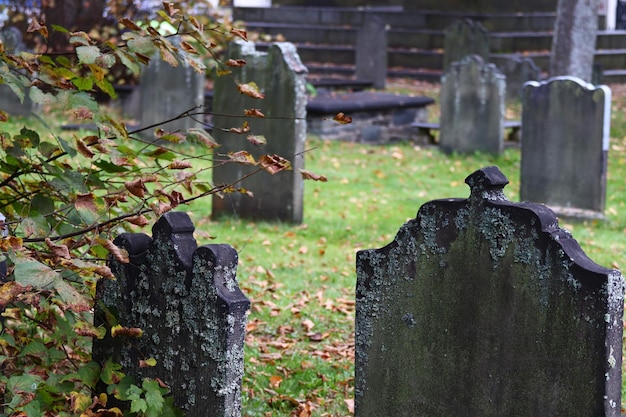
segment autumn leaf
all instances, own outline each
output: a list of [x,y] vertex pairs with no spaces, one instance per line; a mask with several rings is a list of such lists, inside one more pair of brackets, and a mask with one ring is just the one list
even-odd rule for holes
[[269,377],[269,384],[271,388],[275,389],[279,388],[279,387],[283,380],[281,376],[275,375]]
[[299,170],[304,180],[310,180],[323,182],[327,182],[327,177],[320,175],[314,173],[303,169]]
[[235,133],[240,134],[246,133],[250,131],[250,127],[247,121],[245,121],[241,124],[243,125],[239,128],[238,128],[233,127],[229,129],[230,134],[231,133]]
[[192,166],[191,162],[187,161],[176,160],[171,163],[168,166],[169,169],[176,169],[174,170],[182,169],[191,168]]
[[78,120],[85,120],[89,119],[90,120],[94,118],[93,112],[85,107],[81,107],[73,111],[75,116]]
[[238,83],[237,86],[240,93],[252,98],[257,99],[263,99],[265,95],[261,93],[258,86],[255,82],[250,82],[243,84]]
[[255,165],[256,163],[255,159],[254,158],[249,152],[245,151],[239,151],[234,153],[228,154],[228,157],[234,162],[247,165]]
[[344,114],[343,112],[339,112],[334,116],[333,120],[341,124],[348,124],[352,123],[352,117]]
[[139,367],[141,368],[152,367],[156,366],[157,362],[155,358],[147,358],[149,359],[139,361]]
[[57,258],[69,259],[71,258],[68,247],[65,245],[61,245],[53,243],[50,238],[46,238],[45,241],[46,244],[51,251],[54,257]]
[[93,158],[95,155],[95,153],[89,149],[89,148],[80,138],[76,137],[75,139],[76,147],[77,151],[82,155],[88,158]]
[[267,142],[265,137],[261,135],[248,135],[247,138],[248,142],[255,146],[261,146],[266,144]]
[[23,242],[22,238],[17,237],[13,236],[9,236],[4,238],[0,239],[0,251],[5,252],[9,250],[10,249],[14,251],[18,251],[22,248]]
[[81,213],[88,212],[92,214],[90,215],[96,216],[98,212],[98,210],[93,193],[88,193],[84,194],[78,194],[74,203],[75,208]]
[[0,110],[0,122],[7,122],[9,119],[8,113],[2,110]]
[[190,143],[199,143],[204,145],[211,149],[218,147],[219,145],[215,140],[212,135],[207,132],[206,130],[197,128],[189,128],[186,133],[186,141]]
[[149,224],[149,220],[144,216],[142,215],[138,215],[140,216],[135,216],[127,218],[124,220],[134,225],[142,227],[147,225]]
[[140,31],[141,29],[140,27],[131,20],[127,18],[123,18],[119,20],[119,23],[126,27],[127,28],[134,31]]
[[264,118],[266,116],[258,109],[254,108],[252,109],[244,109],[246,110],[244,112],[245,116],[254,117]]
[[175,8],[174,3],[170,2],[163,2],[163,6],[166,12],[171,16],[172,16],[180,11],[179,9]]
[[14,281],[10,281],[0,285],[0,309],[4,310],[6,306],[14,301],[20,294],[24,293],[27,287],[25,287]]
[[241,67],[245,66],[247,62],[243,59],[228,59],[225,64],[228,66],[233,67]]
[[239,37],[244,40],[247,41],[248,41],[247,32],[246,30],[236,28],[232,28],[230,32],[235,36]]
[[288,170],[291,169],[291,165],[289,161],[282,157],[278,155],[262,155],[259,160],[259,165],[266,171],[273,175],[284,170]]
[[181,47],[185,52],[198,55],[198,53],[194,46],[187,42],[183,41],[180,44]]
[[97,239],[97,243],[103,246],[118,262],[125,263],[130,263],[128,252],[114,244],[110,239]]
[[43,20],[38,20],[33,18],[30,23],[27,29],[27,32],[30,33],[35,32],[39,32],[43,37],[47,39],[48,37],[48,30],[46,26],[45,25],[45,21]]
[[134,180],[125,182],[125,187],[129,192],[137,197],[142,198],[144,198],[147,189],[144,184],[143,178],[139,178]]
[[111,328],[111,337],[140,337],[143,335],[143,331],[139,328],[131,327],[124,327],[120,325],[116,325]]

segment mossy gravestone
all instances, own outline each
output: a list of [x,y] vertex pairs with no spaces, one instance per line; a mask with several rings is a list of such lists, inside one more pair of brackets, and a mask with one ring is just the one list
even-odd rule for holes
[[432,200],[421,207],[416,218],[403,225],[392,243],[380,249],[360,251],[357,256],[356,353],[355,412],[356,417],[403,416],[535,417],[540,416],[620,416],[623,280],[620,272],[600,267],[589,259],[569,233],[560,228],[552,211],[540,204],[508,202],[502,190],[508,181],[496,166],[476,171],[465,180],[471,190],[469,199]]
[[[194,227],[186,212],[168,212],[153,226],[153,238],[143,234],[124,233],[113,242],[129,253],[130,263],[109,262],[117,280],[100,280],[94,322],[107,328],[107,336],[102,340],[94,340],[93,351],[94,360],[104,363],[108,357],[124,366],[124,372],[135,377],[139,382],[144,377],[159,378],[170,386],[176,406],[186,410],[186,417],[235,417],[241,415],[241,383],[243,375],[243,351],[247,311],[251,304],[239,289],[236,281],[237,253],[231,246],[217,244],[198,247],[193,236]],[[117,324],[129,328],[139,328],[144,332],[140,338],[111,337],[111,328]],[[156,358],[156,366],[140,366],[140,360]]]
[[574,77],[553,77],[543,82],[529,82],[524,87],[522,96],[521,165],[520,199],[547,204],[559,214],[575,218],[603,218],[606,196],[607,165],[610,129],[611,91],[607,86],[594,86]]
[[[303,196],[304,186],[301,171],[304,167],[304,148],[306,137],[306,68],[301,62],[294,45],[290,43],[276,43],[271,45],[267,52],[257,52],[253,43],[238,41],[230,44],[228,58],[246,60],[246,65],[240,68],[232,68],[232,76],[217,77],[214,85],[213,116],[213,133],[220,146],[214,153],[213,183],[217,186],[232,185],[235,192],[212,195],[212,213],[214,217],[231,214],[250,219],[301,223],[303,216]],[[226,155],[243,151],[249,152],[257,162],[262,155],[278,155],[289,160],[292,168],[272,175],[266,171],[250,174],[258,170],[258,166],[244,165],[234,162]],[[237,84],[254,82],[264,95],[264,99],[256,99],[240,93]],[[265,117],[244,117],[244,109],[259,109]],[[243,134],[233,132],[232,128],[240,128],[247,122],[251,130]],[[266,139],[266,145],[254,140],[250,141],[250,134]]]

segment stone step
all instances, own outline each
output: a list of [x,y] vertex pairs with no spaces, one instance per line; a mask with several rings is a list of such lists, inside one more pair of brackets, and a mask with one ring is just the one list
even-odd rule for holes
[[414,29],[423,28],[443,30],[459,19],[468,18],[479,21],[489,30],[493,32],[506,31],[541,31],[552,30],[554,24],[555,12],[505,13],[478,13],[470,14],[421,10],[417,11],[406,11],[394,6],[382,7],[361,7],[357,8],[341,7],[313,7],[282,6],[267,8],[248,8],[234,7],[233,12],[233,19],[247,22],[295,23],[302,22],[311,25],[342,26],[361,26],[367,13],[374,13],[386,22],[390,28],[409,28]]

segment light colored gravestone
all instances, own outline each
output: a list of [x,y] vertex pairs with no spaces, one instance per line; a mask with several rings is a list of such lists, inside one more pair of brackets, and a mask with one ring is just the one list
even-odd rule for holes
[[500,69],[506,78],[506,97],[508,102],[517,102],[521,101],[522,90],[525,83],[531,81],[539,81],[541,76],[541,70],[537,67],[532,59],[527,57],[516,56],[516,57],[506,61],[506,62]]
[[[8,85],[0,85],[0,109],[12,115],[26,116],[30,115],[33,110],[33,104],[30,98],[27,90],[23,90],[24,96],[22,100],[14,93]],[[12,54],[18,54],[26,50],[20,30],[15,27],[8,27],[0,30],[0,39],[6,52]]]
[[497,154],[501,152],[503,148],[506,79],[493,64],[486,64],[479,56],[471,55],[458,62],[454,63],[442,77],[440,96],[441,117],[440,122],[440,147],[442,151],[447,153],[456,152],[462,153],[485,152]]
[[559,214],[572,217],[591,218],[601,218],[605,209],[607,161],[609,140],[611,90],[605,86],[594,86],[574,77],[556,77],[541,83],[531,82],[524,87],[522,105],[522,134],[520,199],[527,201],[540,202],[548,205]]
[[541,204],[509,202],[502,191],[508,180],[496,167],[486,167],[465,179],[471,190],[469,198],[434,200],[422,206],[414,219],[404,225],[391,243],[380,249],[361,251],[357,253],[355,417],[408,416],[448,417],[452,416],[515,417],[557,416],[580,417],[618,417],[620,413],[623,294],[623,278],[619,272],[601,267],[588,258],[570,234],[559,227],[554,213]]
[[356,78],[360,80],[373,81],[373,87],[379,89],[384,89],[387,75],[387,36],[386,23],[378,16],[367,13],[365,19],[364,24],[360,29],[357,36],[356,55]]
[[468,19],[461,19],[445,29],[444,50],[444,59],[443,70],[446,71],[450,66],[454,62],[460,61],[469,55],[478,55],[485,61],[489,61],[489,33],[481,23]]
[[[303,181],[300,170],[304,168],[304,158],[303,154],[306,137],[306,68],[301,62],[294,45],[290,43],[276,43],[270,46],[267,53],[256,51],[254,44],[240,41],[231,44],[227,58],[244,59],[247,63],[244,67],[234,68],[232,76],[217,77],[214,86],[213,110],[214,136],[220,146],[214,155],[213,181],[215,186],[233,185],[235,189],[243,188],[247,192],[253,192],[253,198],[240,191],[214,195],[212,202],[212,213],[214,217],[226,214],[232,214],[251,219],[276,220],[300,224],[303,216]],[[264,171],[253,174],[241,181],[240,180],[259,168],[232,162],[222,163],[230,159],[224,155],[243,150],[249,152],[257,162],[262,155],[278,155],[291,161],[292,170],[279,172],[273,175]],[[262,101],[239,93],[235,81],[239,83],[255,82],[265,97]],[[264,136],[267,141],[266,145],[253,145],[246,138],[249,134]],[[244,122],[249,123],[250,133],[239,134],[228,131],[234,127],[241,127]],[[244,117],[244,109],[259,109],[266,117]]]
[[155,126],[146,131],[146,135],[153,137],[153,132],[157,127],[168,132],[185,131],[190,128],[198,128],[203,126],[191,118],[187,117],[166,123],[162,123],[190,110],[203,111],[199,108],[204,104],[205,75],[197,72],[190,66],[181,62],[176,68],[156,57],[154,57],[142,72],[139,89],[140,103],[140,122],[142,127]]

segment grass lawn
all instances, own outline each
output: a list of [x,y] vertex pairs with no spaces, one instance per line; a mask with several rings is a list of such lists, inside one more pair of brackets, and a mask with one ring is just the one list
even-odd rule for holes
[[[209,220],[210,202],[195,202],[190,213],[198,229],[196,235],[199,243],[229,243],[238,250],[240,258],[238,277],[240,285],[252,302],[247,336],[243,407],[245,416],[293,415],[336,416],[351,415],[353,393],[355,254],[358,249],[381,247],[390,242],[401,225],[414,216],[421,205],[431,199],[469,196],[469,189],[464,182],[465,177],[482,166],[497,165],[510,180],[505,192],[510,201],[519,201],[520,150],[511,146],[499,157],[480,154],[465,156],[446,156],[433,147],[418,147],[405,143],[376,146],[323,141],[309,137],[306,169],[328,177],[328,183],[306,182],[304,224],[298,225],[243,221],[234,216],[216,221]],[[621,85],[614,88],[612,133],[609,165],[606,222],[564,223],[560,225],[571,231],[588,255],[600,265],[617,268],[624,264],[626,220],[624,179],[626,175],[626,126],[623,114],[625,100]],[[436,97],[437,86],[405,82],[391,85],[391,91],[411,91]],[[519,109],[509,109],[514,117]]]

